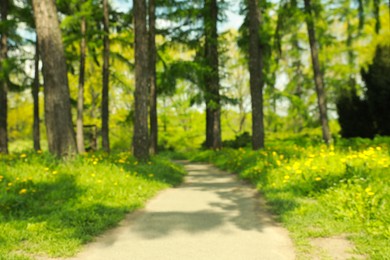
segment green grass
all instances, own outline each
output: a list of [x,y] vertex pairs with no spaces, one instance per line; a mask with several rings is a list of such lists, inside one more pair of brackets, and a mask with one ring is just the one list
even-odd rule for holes
[[90,241],[93,237],[114,226],[124,218],[125,214],[143,206],[146,200],[150,198],[162,189],[179,184],[185,174],[183,168],[174,164],[162,157],[155,157],[145,164],[140,164],[127,153],[117,153],[109,156],[102,154],[88,154],[65,161],[58,160],[48,154],[28,153],[16,153],[8,156],[0,155],[0,259],[33,259],[40,256],[59,257],[66,257],[74,255],[84,243]]
[[314,142],[295,141],[288,142],[273,140],[266,149],[255,152],[248,149],[224,149],[220,151],[206,151],[192,155],[194,160],[211,162],[219,167],[239,174],[242,178],[249,179],[264,195],[279,219],[290,231],[298,250],[298,257],[304,259],[313,248],[310,244],[310,239],[320,237],[345,236],[355,244],[359,254],[367,256],[371,259],[387,259],[390,254],[390,173],[389,138],[378,138],[374,140],[357,139],[353,140],[338,140],[335,146],[328,147]]

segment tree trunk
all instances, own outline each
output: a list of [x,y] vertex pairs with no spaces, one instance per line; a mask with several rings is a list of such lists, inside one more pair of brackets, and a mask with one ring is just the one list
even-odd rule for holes
[[77,112],[77,118],[76,129],[77,127],[76,135],[78,151],[80,154],[85,152],[84,140],[83,121],[84,93],[85,71],[86,48],[86,21],[85,17],[82,17],[81,22],[81,26],[80,30],[81,34],[80,51],[80,58],[79,81],[78,89]]
[[158,154],[158,126],[157,107],[156,70],[156,54],[155,31],[156,31],[155,24],[156,19],[155,12],[155,0],[149,0],[149,66],[150,88],[150,150],[151,154]]
[[45,119],[49,150],[52,153],[58,156],[63,156],[75,154],[77,150],[71,115],[70,96],[68,83],[66,63],[57,13],[56,7],[54,1],[50,0],[33,0],[33,4],[35,20],[43,66],[45,105]]
[[[0,153],[8,154],[8,132],[7,127],[8,107],[7,100],[8,86],[7,82],[8,80],[8,76],[5,72],[0,79]],[[7,58],[8,46],[7,42],[8,38],[7,35],[6,30],[3,26],[1,33],[0,48],[0,71],[3,72],[3,64]],[[6,24],[8,12],[8,0],[1,0],[1,21]]]
[[261,24],[261,14],[257,0],[249,0],[248,6],[249,12],[249,63],[250,85],[252,112],[252,146],[254,150],[257,150],[264,147],[264,126],[263,103],[263,86],[264,82],[263,77],[263,56],[261,50],[259,31]]
[[33,136],[34,150],[37,151],[41,150],[40,141],[40,125],[39,104],[39,89],[40,85],[39,76],[39,41],[37,36],[36,39],[34,67],[35,72],[34,73],[34,80],[32,88],[33,106]]
[[204,17],[205,25],[205,59],[208,70],[205,82],[206,98],[206,147],[209,148],[218,149],[222,147],[221,134],[221,121],[220,119],[221,115],[219,87],[219,72],[218,49],[218,36],[217,32],[218,8],[216,0],[205,0],[205,19]]
[[108,0],[103,0],[103,11],[104,17],[103,21],[104,29],[104,37],[103,42],[104,40],[103,63],[103,78],[102,99],[102,147],[105,152],[110,152],[109,133],[109,60],[110,52],[109,29],[109,11]]
[[317,47],[318,45],[315,34],[315,29],[312,11],[311,4],[311,0],[304,0],[306,16],[306,20],[310,46],[314,77],[315,84],[316,88],[317,98],[320,115],[320,119],[322,127],[322,131],[323,139],[327,145],[331,142],[331,136],[329,127],[328,123],[327,112],[326,96],[325,91],[323,77],[322,73],[320,69],[319,57],[319,52]]
[[148,42],[147,23],[146,19],[147,17],[146,4],[145,0],[133,0],[134,14],[135,40],[135,90],[134,95],[135,103],[134,126],[133,144],[134,156],[139,160],[144,161],[148,159],[149,155],[148,117],[148,83],[149,79],[148,70]]

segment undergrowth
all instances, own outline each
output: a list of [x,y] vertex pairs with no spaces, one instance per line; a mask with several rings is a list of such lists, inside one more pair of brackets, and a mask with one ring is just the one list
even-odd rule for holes
[[148,162],[143,164],[139,163],[127,153],[118,153],[110,155],[100,154],[87,154],[65,161],[59,160],[46,153],[33,153],[16,153],[8,156],[0,155],[0,259],[8,260],[33,259],[37,257],[66,257],[74,255],[79,249],[81,245],[91,240],[94,236],[115,225],[124,218],[125,214],[143,206],[144,202],[160,190],[180,183],[184,175],[183,168],[172,163],[168,160],[161,157],[154,157]]
[[299,256],[303,258],[312,249],[310,238],[335,236],[340,235],[346,236],[356,244],[358,253],[373,259],[387,259],[390,254],[390,195],[390,163],[389,148],[390,138],[378,138],[372,141],[363,139],[349,140],[338,140],[337,145],[328,147],[318,144],[300,145],[278,141],[271,142],[266,149],[255,151],[247,149],[225,149],[218,151],[205,151],[193,155],[193,160],[200,161],[208,161],[223,169],[238,173],[240,177],[250,180],[265,196],[275,213],[291,232],[299,251]]

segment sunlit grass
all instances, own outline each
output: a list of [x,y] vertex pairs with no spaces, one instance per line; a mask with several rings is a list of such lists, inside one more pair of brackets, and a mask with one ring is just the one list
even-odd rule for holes
[[184,174],[183,169],[165,159],[157,157],[144,164],[139,164],[129,153],[119,153],[108,156],[104,154],[86,154],[67,161],[61,161],[45,153],[16,153],[7,156],[1,155],[0,163],[0,259],[32,259],[36,256],[66,257],[75,254],[82,244],[90,240],[96,235],[119,222],[126,213],[143,206],[144,202],[160,190],[180,183]]
[[355,242],[360,253],[375,259],[383,259],[390,254],[390,246],[388,242],[390,238],[390,174],[389,138],[378,138],[372,141],[363,139],[351,140],[339,140],[336,145],[328,147],[320,144],[298,145],[281,141],[273,141],[266,149],[255,152],[245,149],[224,149],[220,151],[206,151],[194,156],[194,160],[208,160],[220,167],[237,173],[243,178],[251,180],[266,197],[273,209],[291,232],[302,256],[310,249],[310,238],[338,235],[345,235],[350,239]]

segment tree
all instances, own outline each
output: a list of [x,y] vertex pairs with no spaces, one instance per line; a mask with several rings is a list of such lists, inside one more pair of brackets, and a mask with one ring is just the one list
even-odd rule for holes
[[249,20],[249,62],[250,82],[250,86],[252,109],[252,146],[254,150],[257,150],[264,147],[264,126],[263,119],[263,84],[264,84],[262,72],[263,68],[263,57],[261,49],[259,33],[261,22],[261,14],[257,0],[248,0]]
[[133,142],[134,156],[138,159],[144,161],[148,159],[149,155],[149,146],[148,123],[148,79],[148,44],[147,21],[146,22],[147,15],[146,4],[145,0],[133,0],[134,14],[135,40],[135,88],[134,97],[135,101],[134,120],[134,129]]
[[0,78],[0,153],[8,154],[8,129],[7,131],[8,103],[7,97],[8,89],[8,82],[7,67],[8,45],[7,26],[6,28],[7,19],[9,8],[9,0],[1,0],[1,20],[2,26],[0,44],[0,70],[2,74]]
[[110,45],[109,36],[109,11],[108,0],[103,0],[103,15],[104,35],[103,42],[104,46],[103,57],[103,77],[102,100],[102,146],[104,151],[108,152],[110,151],[109,134],[109,64],[110,48],[109,43]]
[[81,37],[80,46],[80,58],[78,90],[77,109],[76,133],[77,147],[79,153],[85,153],[84,138],[84,134],[83,127],[84,123],[83,118],[84,108],[83,110],[84,104],[84,93],[85,71],[86,49],[86,31],[87,27],[85,15],[81,17],[80,26]]
[[156,41],[155,43],[156,28],[155,24],[156,20],[156,16],[155,12],[156,6],[155,0],[149,0],[149,4],[148,8],[149,12],[149,73],[150,81],[149,79],[150,89],[150,150],[152,154],[156,154],[158,151],[158,127],[157,104],[157,93],[156,70]]
[[306,21],[309,39],[310,48],[311,52],[312,65],[313,69],[314,79],[316,89],[318,106],[319,109],[323,140],[324,140],[327,145],[331,142],[331,135],[328,122],[326,97],[323,77],[320,66],[319,56],[318,43],[316,39],[315,30],[314,17],[312,9],[311,0],[304,0],[306,17]]
[[41,150],[40,141],[40,125],[39,104],[39,93],[40,83],[39,76],[40,72],[39,67],[39,41],[37,36],[36,38],[35,47],[34,68],[34,80],[32,88],[33,106],[33,118],[34,116],[33,125],[33,136],[34,150],[36,151]]
[[218,43],[217,25],[218,17],[218,8],[216,0],[205,0],[204,20],[205,40],[205,56],[206,70],[204,83],[205,87],[206,115],[206,147],[209,148],[218,149],[222,147],[221,134],[221,111],[220,104],[219,81]]
[[33,8],[35,17],[35,21],[43,67],[44,85],[45,119],[49,150],[52,153],[58,156],[63,156],[75,154],[77,150],[71,115],[70,99],[66,63],[60,30],[55,3],[51,0],[33,0]]

